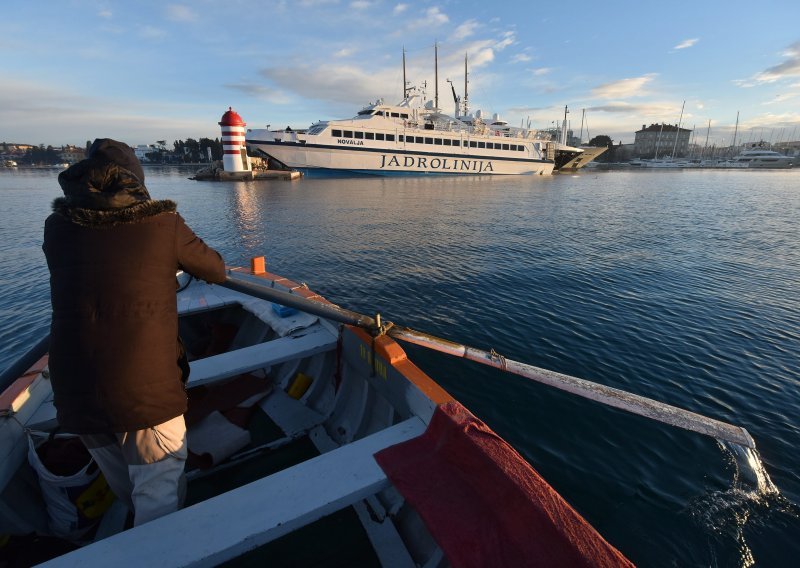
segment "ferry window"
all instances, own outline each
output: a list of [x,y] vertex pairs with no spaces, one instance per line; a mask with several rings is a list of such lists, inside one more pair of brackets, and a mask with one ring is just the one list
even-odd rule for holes
[[478,142],[478,148],[485,148],[485,142]]
[[332,136],[335,137],[342,137],[342,131],[337,129],[333,129],[335,130],[332,130]]
[[443,144],[451,147],[452,143],[451,139],[447,139],[447,138],[443,140]]
[[359,116],[368,115],[372,115],[374,111],[370,110],[361,110],[363,111],[359,111],[358,114]]
[[443,145],[443,143],[442,139],[438,138],[434,139],[434,144],[437,145]]
[[475,141],[469,141],[469,146],[473,148],[476,148],[477,146],[477,142]]
[[409,117],[410,116],[406,113],[402,113],[401,112],[400,117],[404,119],[408,119]]
[[376,140],[384,140],[384,134],[382,133],[376,133]]
[[460,140],[452,140],[452,145],[455,146],[460,146]]
[[355,134],[355,138],[358,139],[363,139],[364,137],[364,133],[360,131],[356,131]]
[[375,134],[371,132],[366,132],[365,134],[365,138],[369,140],[374,140],[375,136]]
[[502,149],[505,150],[509,150],[509,144],[502,144]]
[[431,138],[426,137],[424,141],[426,145],[427,144],[433,144],[433,139]]
[[343,137],[346,138],[353,138],[353,132],[351,131],[345,131],[347,130],[343,131]]
[[423,137],[416,137],[415,140],[416,143],[420,144],[424,143],[424,141]]
[[393,134],[386,134],[386,141],[394,141],[395,139],[395,135]]
[[392,112],[391,115],[391,117],[399,118],[399,113],[395,112]]
[[399,135],[398,137],[398,141],[400,142],[404,142],[404,135]]
[[525,147],[521,145],[519,145],[518,147],[517,145],[517,150],[520,151],[525,151]]

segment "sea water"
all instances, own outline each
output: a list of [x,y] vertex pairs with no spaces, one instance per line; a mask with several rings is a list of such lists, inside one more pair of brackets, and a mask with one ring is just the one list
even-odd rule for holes
[[[757,442],[759,454],[747,456],[704,436],[670,427],[479,365],[408,345],[409,357],[515,447],[608,540],[641,566],[791,566],[800,558],[800,423],[800,230],[800,171],[584,172],[574,176],[315,179],[221,183],[188,181],[197,168],[146,168],[147,184],[154,197],[174,199],[190,226],[233,265],[249,265],[250,256],[266,255],[268,269],[304,283],[339,305],[486,350],[494,349],[505,357],[636,393],[746,428]],[[49,318],[48,277],[41,249],[42,224],[58,191],[55,170],[0,171],[0,368],[46,331]]]

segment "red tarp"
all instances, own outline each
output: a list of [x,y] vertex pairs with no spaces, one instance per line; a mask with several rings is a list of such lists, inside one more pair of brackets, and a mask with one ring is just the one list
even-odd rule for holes
[[419,437],[383,450],[374,456],[394,485],[419,514],[453,567],[507,567],[540,566],[577,567],[582,566],[605,567],[634,566],[622,554],[608,543],[504,440],[457,402],[450,402],[438,407],[425,433]]

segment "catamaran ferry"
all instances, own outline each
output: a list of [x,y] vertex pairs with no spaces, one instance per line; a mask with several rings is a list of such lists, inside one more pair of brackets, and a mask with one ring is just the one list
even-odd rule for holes
[[403,100],[396,105],[388,105],[381,99],[365,107],[351,119],[319,121],[305,131],[257,129],[248,129],[245,138],[250,153],[271,159],[271,166],[303,170],[306,174],[316,172],[341,172],[380,175],[436,174],[497,175],[550,175],[556,166],[557,143],[540,136],[536,130],[510,127],[496,115],[490,120],[484,120],[480,111],[469,113],[467,86],[467,59],[465,55],[465,77],[463,102],[451,84],[455,106],[455,117],[442,113],[438,103],[438,49],[435,99],[426,101],[424,89],[409,87],[405,77],[405,52],[403,58]]
[[441,113],[431,104],[415,108],[420,96],[412,92],[399,105],[387,105],[381,100],[367,106],[351,119],[323,121],[313,124],[307,131],[248,129],[245,139],[252,155],[262,153],[290,168],[303,170],[307,173],[326,170],[379,175],[438,174],[483,174],[488,175],[551,174],[554,168],[555,144],[537,137],[535,130],[493,130],[480,116],[456,118]]

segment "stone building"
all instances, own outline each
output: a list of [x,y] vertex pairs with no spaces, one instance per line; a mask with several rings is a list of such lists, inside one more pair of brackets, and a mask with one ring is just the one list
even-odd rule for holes
[[676,125],[662,124],[643,125],[641,130],[635,132],[634,153],[641,158],[687,157],[688,153],[690,136],[692,131],[688,129],[680,128]]

